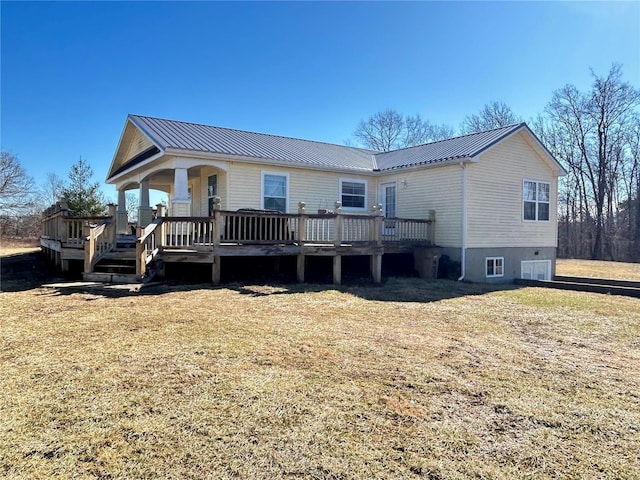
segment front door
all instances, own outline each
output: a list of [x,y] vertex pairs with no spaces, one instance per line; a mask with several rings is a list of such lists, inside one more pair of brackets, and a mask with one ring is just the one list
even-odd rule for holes
[[396,222],[388,219],[396,218],[397,214],[396,209],[396,182],[391,183],[385,183],[380,186],[380,202],[382,206],[382,212],[385,218],[383,221],[383,235],[388,236],[394,236],[396,226]]

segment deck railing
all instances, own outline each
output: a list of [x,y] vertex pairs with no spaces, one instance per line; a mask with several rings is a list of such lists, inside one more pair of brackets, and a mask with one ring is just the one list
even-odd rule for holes
[[112,217],[108,217],[97,225],[91,225],[85,226],[85,233],[84,237],[87,242],[84,250],[85,254],[84,269],[85,274],[93,272],[94,267],[99,260],[107,253],[112,250],[115,243],[115,224]]
[[43,212],[42,231],[42,238],[45,239],[60,242],[63,247],[83,249],[87,233],[86,228],[91,225],[96,225],[113,217],[109,216],[70,216],[66,204],[62,202],[58,203],[50,207]]
[[340,212],[328,214],[307,214],[303,205],[297,214],[214,210],[212,217],[160,217],[143,229],[139,229],[137,248],[137,275],[144,275],[147,263],[162,249],[190,249],[207,251],[221,246],[297,244],[303,246],[317,245],[336,246],[382,245],[386,242],[409,242],[433,244],[433,213],[426,219],[383,218],[380,214],[380,207],[376,206],[372,215],[351,215]]

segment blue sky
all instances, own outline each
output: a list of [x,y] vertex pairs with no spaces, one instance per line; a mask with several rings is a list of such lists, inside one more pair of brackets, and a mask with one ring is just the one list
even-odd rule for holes
[[[587,90],[592,80],[590,68],[604,76],[613,62],[622,63],[625,80],[640,87],[640,2],[466,2],[356,3],[79,2],[1,2],[1,149],[18,155],[27,172],[40,184],[49,171],[64,177],[81,155],[91,163],[97,180],[103,183],[128,112],[336,143],[347,141],[359,120],[388,107],[458,128],[465,116],[480,110],[489,100],[503,101],[526,120],[544,109],[554,91],[568,83]],[[115,200],[115,188],[105,185],[106,194]]]

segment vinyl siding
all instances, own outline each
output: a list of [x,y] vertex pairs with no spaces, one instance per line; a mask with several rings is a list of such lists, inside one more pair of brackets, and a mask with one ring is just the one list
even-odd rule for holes
[[[521,247],[534,246],[543,247],[556,246],[557,187],[557,181],[548,165],[527,143],[521,132],[499,144],[482,155],[478,163],[468,165],[468,203],[467,216],[468,220],[467,239],[467,248],[506,247]],[[524,179],[550,182],[550,219],[546,222],[533,222],[523,221],[522,189]]]
[[345,213],[367,213],[375,201],[375,182],[371,177],[301,169],[245,164],[229,162],[228,178],[229,184],[227,195],[228,199],[226,207],[230,210],[235,210],[241,208],[261,208],[262,176],[262,171],[277,174],[289,174],[289,184],[288,213],[298,213],[298,202],[305,201],[307,213],[314,213],[321,208],[333,209],[335,201],[339,199],[340,185],[340,179],[366,180],[367,184],[366,209],[361,211],[345,211]]
[[149,148],[155,145],[137,129],[136,129],[128,149],[125,157],[126,161],[132,159]]
[[[440,246],[447,247],[461,247],[461,188],[462,184],[461,167],[457,165],[451,165],[404,172],[378,177],[378,185],[391,182],[396,182],[397,202],[397,216],[403,218],[411,218],[422,219],[427,218],[428,210],[435,210],[436,214],[435,233],[435,243]],[[406,189],[402,184],[406,179]]]

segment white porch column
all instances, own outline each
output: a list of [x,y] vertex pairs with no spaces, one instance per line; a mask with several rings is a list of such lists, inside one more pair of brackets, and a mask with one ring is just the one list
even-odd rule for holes
[[126,234],[130,233],[128,226],[128,218],[126,206],[126,191],[122,189],[118,191],[118,202],[116,216],[116,232],[119,234]]
[[174,188],[173,197],[171,201],[172,210],[171,213],[172,216],[191,216],[191,199],[189,198],[188,187],[188,177],[186,168],[175,168],[174,179]]
[[145,227],[151,223],[153,218],[153,212],[149,200],[149,180],[143,180],[140,184],[139,204],[138,219],[138,226]]

